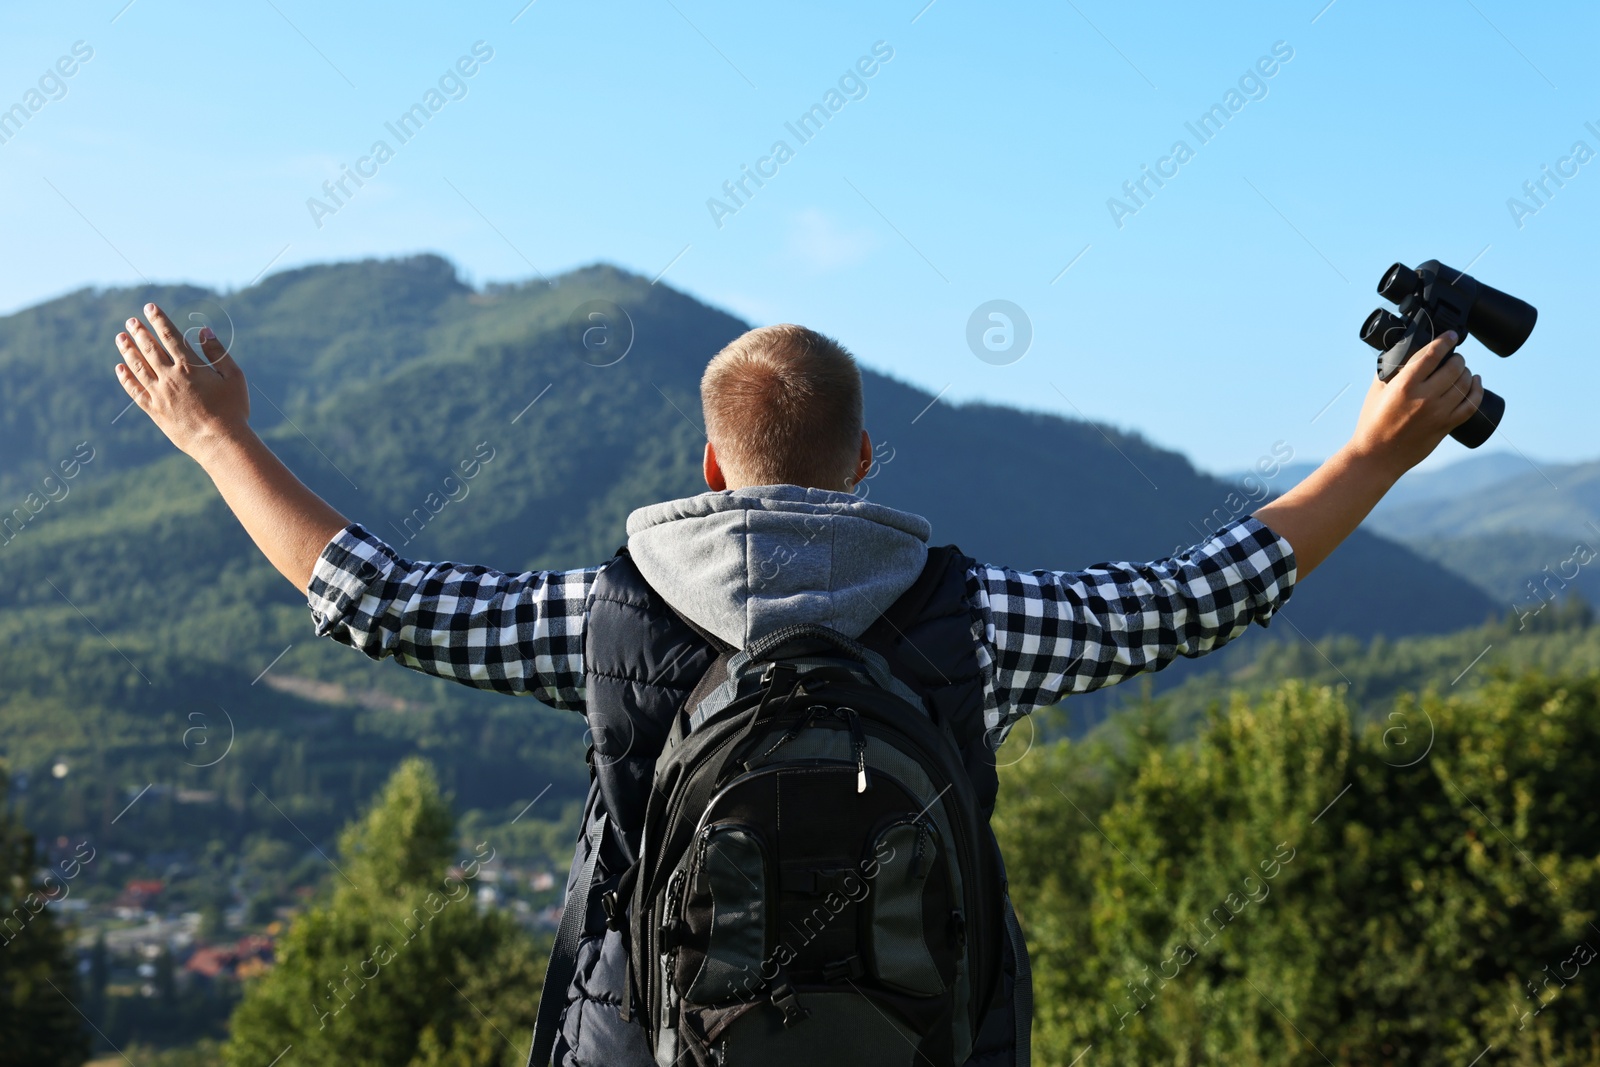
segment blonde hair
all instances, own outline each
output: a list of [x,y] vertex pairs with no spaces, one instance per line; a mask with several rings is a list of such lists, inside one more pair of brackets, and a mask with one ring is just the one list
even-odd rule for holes
[[861,377],[853,356],[839,343],[801,325],[781,324],[750,330],[730,343],[710,361],[702,377],[701,392],[707,434],[729,485],[793,484],[849,492],[860,449],[863,415]]

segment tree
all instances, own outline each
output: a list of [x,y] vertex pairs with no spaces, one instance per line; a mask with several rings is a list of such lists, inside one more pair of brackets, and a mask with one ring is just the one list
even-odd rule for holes
[[[295,919],[277,948],[277,966],[249,984],[234,1017],[225,1060],[240,1067],[270,1063],[292,1044],[297,1065],[385,1064],[433,1067],[505,1064],[522,1067],[536,1013],[542,961],[533,941],[502,912],[479,913],[473,900],[475,881],[495,858],[490,842],[479,843],[462,859],[454,848],[454,818],[427,763],[410,758],[396,770],[370,811],[342,832],[339,863],[327,898]],[[448,874],[453,857],[462,871],[459,878]]]
[[93,1017],[97,1016],[104,1010],[107,986],[110,978],[110,961],[104,931],[100,931],[97,935],[90,954],[87,987],[85,991],[86,1013]]
[[177,995],[175,962],[169,947],[163,945],[155,961],[155,972],[152,984],[159,1003],[164,1010],[171,1012],[177,1007]]
[[1093,744],[1038,746],[1005,774],[996,823],[1036,967],[1036,1049],[1041,1062],[1070,1063],[1091,1046],[1095,1064],[1430,1066],[1470,1063],[1492,1045],[1495,1061],[1525,1067],[1600,1065],[1600,944],[1595,904],[1600,897],[1600,818],[1591,796],[1600,774],[1600,678],[1501,674],[1468,696],[1402,698],[1391,716],[1357,735],[1340,692],[1292,683],[1213,715],[1195,743],[1169,745],[1157,737],[1115,754]]
[[15,821],[5,804],[6,782],[0,775],[0,1044],[5,1062],[34,1067],[78,1067],[90,1051],[82,1015],[78,1012],[74,962],[63,932],[49,903],[64,892],[59,874],[53,881],[39,876],[35,839]]

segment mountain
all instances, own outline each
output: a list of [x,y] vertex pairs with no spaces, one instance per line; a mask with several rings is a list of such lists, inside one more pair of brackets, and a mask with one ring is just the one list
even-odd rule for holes
[[[1517,453],[1504,451],[1481,453],[1473,450],[1446,465],[1428,470],[1410,472],[1403,476],[1375,510],[1375,514],[1382,514],[1401,507],[1422,502],[1455,498],[1482,491],[1492,485],[1531,472],[1530,462]],[[1443,447],[1457,448],[1453,443]]]
[[1576,538],[1525,530],[1510,530],[1456,538],[1420,536],[1408,542],[1415,551],[1479,586],[1519,616],[1542,609],[1577,592],[1590,602],[1600,602],[1600,568],[1594,564],[1600,557],[1600,536]]
[[[1538,468],[1520,455],[1512,452],[1471,452],[1444,466],[1422,471],[1414,470],[1404,475],[1376,506],[1367,525],[1384,533],[1383,517],[1425,502],[1455,499],[1477,493],[1492,485],[1533,472]],[[1295,460],[1284,464],[1265,482],[1270,491],[1281,494],[1301,482],[1321,465],[1322,460]],[[1221,476],[1232,484],[1254,488],[1263,481],[1260,472],[1247,470],[1227,473]]]
[[[1533,462],[1517,451],[1467,455],[1444,467],[1407,473],[1377,505],[1362,527],[1401,543],[1471,583],[1519,617],[1575,592],[1600,601],[1600,569],[1588,565],[1600,555],[1600,461],[1571,464]],[[1270,491],[1282,494],[1317,468],[1319,462],[1288,462],[1266,485]],[[1257,472],[1236,472],[1224,478],[1258,494],[1262,481]]]
[[1273,495],[1280,495],[1299,483],[1321,465],[1321,460],[1293,460],[1280,464],[1270,476],[1264,476],[1260,470],[1249,470],[1230,472],[1219,475],[1221,479],[1233,485],[1245,488],[1249,494],[1258,497],[1263,486]]
[[1545,533],[1562,538],[1600,538],[1600,460],[1571,464],[1520,464],[1521,469],[1489,484],[1420,500],[1388,502],[1373,514],[1373,528],[1395,538],[1438,537],[1460,537],[1518,531]]
[[[184,285],[76,292],[0,320],[0,525],[0,636],[9,652],[0,665],[0,752],[26,783],[25,815],[45,834],[92,827],[105,834],[147,834],[176,848],[200,826],[235,837],[292,821],[308,840],[331,833],[406,750],[427,749],[462,805],[510,815],[549,783],[557,788],[535,815],[554,816],[583,789],[581,721],[410,674],[313,638],[302,599],[255,552],[202,473],[128,403],[112,375],[113,337],[127,316],[154,299],[187,325],[212,324],[250,377],[255,425],[311,487],[412,558],[454,558],[507,569],[568,567],[604,561],[621,543],[631,508],[701,490],[698,380],[707,358],[747,325],[666,286],[599,264],[544,282],[470,289],[443,258],[426,256],[303,267],[229,294]],[[990,562],[1058,569],[1162,557],[1240,512],[1233,488],[1133,433],[993,404],[952,405],[882,373],[865,373],[867,411],[883,464],[866,488],[873,499],[928,516],[936,536]],[[1284,639],[1450,632],[1502,610],[1470,582],[1400,544],[1360,531],[1296,595],[1271,633]],[[574,318],[595,300],[623,309],[613,347],[632,341],[620,359],[596,359]],[[218,710],[229,716],[230,755],[211,766],[196,748],[196,714],[223,736]],[[159,783],[176,791],[119,820],[111,818],[138,789]],[[183,808],[183,791],[215,793],[222,820]]]
[[1367,525],[1375,531],[1405,543],[1420,554],[1471,581],[1522,616],[1575,591],[1595,602],[1600,596],[1600,476],[1600,461],[1566,464],[1534,463],[1517,454],[1478,457],[1420,477],[1422,492],[1399,493],[1406,480],[1374,512]]

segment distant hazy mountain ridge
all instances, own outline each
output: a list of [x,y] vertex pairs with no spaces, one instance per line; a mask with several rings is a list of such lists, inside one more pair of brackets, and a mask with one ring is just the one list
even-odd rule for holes
[[[1592,602],[1600,602],[1600,576],[1592,565],[1600,555],[1600,461],[1560,464],[1534,461],[1514,451],[1467,454],[1447,466],[1407,474],[1374,510],[1364,527],[1403,543],[1478,586],[1504,608],[1520,617],[1539,613],[1543,607],[1577,591]],[[1317,462],[1286,464],[1275,490],[1281,493],[1311,473]],[[1228,478],[1248,490],[1256,473],[1241,472]]]

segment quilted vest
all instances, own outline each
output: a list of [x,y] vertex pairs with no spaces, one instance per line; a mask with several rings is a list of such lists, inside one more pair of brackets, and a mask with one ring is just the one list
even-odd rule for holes
[[[570,986],[553,1060],[562,1067],[654,1067],[644,1028],[625,1017],[627,955],[619,931],[607,930],[600,900],[636,858],[654,766],[674,718],[714,659],[716,650],[660,598],[623,550],[600,572],[589,600],[584,653],[591,781],[582,824],[588,827],[600,811],[608,817],[597,846],[580,834],[568,889],[598,846],[595,878],[578,945],[577,971]],[[930,550],[922,576],[859,640],[886,658],[894,673],[922,697],[934,716],[951,722],[985,815],[992,813],[998,786],[992,750],[984,743],[982,680],[973,639],[965,576],[972,562],[952,546]],[[1018,1033],[1018,959],[1008,943],[996,997],[981,1027],[968,1067],[996,1067],[1027,1061],[1027,1025]],[[1031,1016],[1031,1004],[1023,1004],[1022,1020]]]

